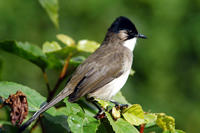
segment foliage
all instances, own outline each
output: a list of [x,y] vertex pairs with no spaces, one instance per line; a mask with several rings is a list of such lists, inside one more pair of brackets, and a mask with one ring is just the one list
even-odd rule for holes
[[[138,133],[139,126],[145,124],[145,129],[151,129],[151,127],[158,126],[163,129],[163,133],[183,133],[183,131],[175,129],[175,121],[173,117],[160,113],[144,112],[141,105],[128,103],[127,100],[123,97],[121,92],[113,98],[121,103],[127,103],[130,105],[127,109],[120,111],[113,107],[114,113],[121,113],[121,118],[114,120],[109,112],[106,112],[107,119],[104,121],[100,121],[93,118],[96,113],[89,111],[88,107],[81,108],[83,105],[68,103],[66,99],[65,102],[66,106],[58,108],[52,108],[47,111],[42,118],[43,126],[49,128],[48,124],[51,123],[51,129],[57,129],[57,132],[62,127],[65,132],[82,132],[86,131],[88,132],[103,131],[111,129],[116,132],[132,132]],[[78,66],[92,52],[99,47],[99,44],[93,41],[86,40],[82,40],[77,43],[69,36],[63,34],[59,34],[55,37],[61,42],[53,41],[46,41],[43,44],[42,49],[28,42],[8,41],[0,41],[0,49],[21,57],[33,63],[43,70],[43,72],[47,70],[61,70],[65,63],[66,58],[72,54],[72,57],[69,62],[69,65],[74,68]],[[158,44],[159,40],[169,40],[163,44],[166,51],[165,51],[158,45],[154,46],[154,50],[164,52],[161,56],[154,55],[149,61],[141,67],[143,73],[139,72],[140,78],[145,78],[153,80],[149,85],[152,88],[163,88],[162,83],[171,82],[171,80],[166,78],[165,81],[160,81],[158,84],[159,74],[165,76],[170,74],[173,75],[168,69],[172,68],[169,63],[175,61],[173,60],[167,60],[176,54],[167,54],[171,56],[164,56],[169,50],[171,45],[175,46],[170,39],[163,38],[163,36],[170,38],[169,35],[175,36],[174,30],[172,30],[166,35],[157,28],[158,20],[162,18],[162,22],[171,17],[171,13],[165,14],[165,19],[163,19],[157,11],[159,7],[143,1],[144,2],[137,2],[133,4],[142,5],[147,8],[144,10],[149,10],[151,8],[156,8],[152,12],[144,11],[149,14],[153,14],[156,16],[156,20],[144,21],[149,23],[156,32],[151,35],[160,36],[157,41],[153,40],[152,44]],[[39,109],[39,106],[47,99],[31,88],[23,85],[12,82],[4,82],[0,82],[0,96],[7,98],[9,94],[13,94],[18,90],[22,90],[27,95],[29,104],[30,116],[35,111]],[[49,1],[45,0],[39,0],[40,3],[47,12],[56,27],[58,27],[58,0],[53,0]],[[104,1],[95,3],[87,2],[88,5],[82,6],[75,10],[69,7],[68,12],[79,14],[82,18],[81,12],[95,14],[94,10],[98,6],[105,5]],[[160,70],[156,69],[157,72],[149,71],[149,67],[152,65],[157,68],[162,65],[163,61],[168,62],[161,71],[167,70],[167,73],[159,73]],[[4,120],[0,120],[0,127],[3,126],[6,131],[14,131],[11,127],[7,128],[7,125],[10,125],[9,119]],[[178,19],[174,16],[177,14],[173,14],[171,19],[175,24],[170,28],[168,24],[163,30],[173,29],[180,23],[175,23]],[[156,97],[161,97],[165,99],[162,95],[158,94],[159,90],[155,91],[149,91],[144,94],[152,94]],[[93,36],[99,36],[97,32],[90,32],[93,30],[95,31],[96,27],[92,28],[91,22],[88,28],[88,32],[95,33]],[[100,102],[105,108],[113,105],[105,101]],[[112,4],[114,5],[118,4],[127,6],[127,11],[129,11],[130,3],[121,4],[117,2]],[[155,53],[155,51],[148,52],[144,53],[145,57],[149,57],[150,53]],[[151,76],[153,75],[157,78],[147,77],[147,73]],[[92,4],[91,8],[82,8]],[[68,5],[72,4],[77,5],[71,1],[69,1]],[[1,61],[0,59],[0,77],[1,75]],[[177,3],[171,7],[176,9],[176,7]],[[167,6],[161,10],[167,10],[166,8],[172,6]],[[148,105],[148,106],[153,108],[153,103]],[[2,110],[8,111],[5,106]],[[195,73],[198,69],[192,69]],[[77,26],[80,23],[73,23]],[[40,34],[38,38],[43,37]],[[171,44],[169,47],[166,43]],[[159,5],[163,5],[160,1]],[[152,24],[156,22],[156,26]],[[154,86],[154,82],[156,82],[156,86]],[[167,91],[161,90],[165,93]],[[24,37],[27,34],[23,34]],[[148,64],[151,61],[151,65]],[[175,92],[169,92],[172,94]],[[150,47],[148,44],[147,48]],[[169,23],[172,22],[168,20]],[[187,37],[185,34],[183,36]],[[143,61],[144,59],[139,60]],[[141,81],[148,82],[143,80]],[[138,95],[137,98],[141,95]],[[194,80],[195,84],[196,80]]]
[[[95,49],[99,47],[99,44],[95,42],[86,40],[79,41],[77,45],[75,45],[75,42],[72,38],[62,34],[57,36],[65,45],[61,45],[57,42],[44,42],[42,50],[38,47],[29,43],[24,43],[13,41],[8,41],[0,43],[0,48],[6,51],[19,56],[37,65],[43,70],[47,68],[54,68],[53,66],[49,67],[51,63],[51,66],[56,60],[56,62],[60,60],[64,61],[63,56],[69,55],[71,52],[72,57],[75,57],[71,59],[70,65],[73,65],[72,61],[74,61],[77,54],[90,53],[95,51]],[[155,123],[153,126],[157,123],[159,127],[163,128],[164,131],[175,131],[175,124],[174,119],[163,114],[159,114],[145,113],[144,112],[141,106],[137,104],[134,104],[121,111],[114,107],[112,109],[112,114],[106,113],[106,117],[113,129],[117,133],[140,133],[134,126],[139,126],[145,124]],[[73,103],[69,103],[66,98],[65,102],[66,106],[58,109],[52,108],[45,113],[45,119],[52,122],[52,123],[61,125],[67,131],[71,131],[77,133],[92,132],[90,133],[96,132],[99,126],[99,121],[94,118],[95,113],[91,114],[94,116],[92,116],[85,111],[86,109],[80,107],[80,105]],[[14,94],[17,90],[21,90],[28,98],[28,103],[30,112],[37,111],[42,104],[46,99],[34,90],[30,88],[16,83],[10,82],[5,82],[1,81],[0,84],[0,94],[2,98],[7,98],[9,94]],[[121,92],[114,97],[115,100],[125,104],[128,104],[127,100],[122,96]],[[103,100],[97,100],[102,107],[107,108],[113,105]],[[118,120],[113,120],[112,116]],[[119,118],[121,113],[123,117]],[[60,57],[55,55],[60,54]],[[55,57],[52,59],[49,57]],[[150,126],[146,127],[149,128]]]
[[59,27],[58,16],[58,11],[59,7],[58,4],[58,0],[39,0],[40,3],[44,9],[45,9],[49,16],[52,21],[57,28]]

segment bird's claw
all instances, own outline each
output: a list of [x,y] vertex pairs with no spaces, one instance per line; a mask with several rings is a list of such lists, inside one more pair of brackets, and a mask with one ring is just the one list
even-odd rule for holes
[[103,111],[99,111],[95,117],[95,118],[99,120],[100,119],[102,119],[106,117],[105,112]]

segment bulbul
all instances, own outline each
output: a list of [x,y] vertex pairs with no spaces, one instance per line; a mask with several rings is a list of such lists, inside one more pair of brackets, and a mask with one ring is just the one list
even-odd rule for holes
[[133,58],[133,51],[135,47],[138,38],[146,38],[143,34],[139,34],[135,26],[128,18],[121,16],[116,19],[112,24],[108,30],[106,34],[105,38],[100,47],[92,54],[80,65],[78,67],[75,71],[72,77],[63,90],[53,99],[48,103],[43,106],[26,122],[22,125],[20,129],[21,131],[31,124],[31,122],[35,120],[39,115],[69,95],[69,102],[77,101],[80,97],[84,96],[98,98],[104,100],[111,100],[112,96],[113,96],[123,87],[127,80],[131,69]]

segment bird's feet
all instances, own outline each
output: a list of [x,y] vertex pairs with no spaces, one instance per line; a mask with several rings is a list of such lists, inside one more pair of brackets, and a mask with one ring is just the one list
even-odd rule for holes
[[99,111],[95,117],[95,118],[99,120],[100,119],[102,119],[106,117],[105,113],[106,112],[102,110],[100,111]]
[[122,109],[128,108],[128,104],[121,104],[115,101],[109,101],[112,102],[114,105],[115,103],[115,108],[118,110],[124,110]]

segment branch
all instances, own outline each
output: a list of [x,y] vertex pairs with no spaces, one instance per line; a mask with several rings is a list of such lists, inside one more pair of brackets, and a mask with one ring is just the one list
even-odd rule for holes
[[65,63],[59,77],[58,81],[57,81],[55,86],[53,90],[52,91],[51,90],[47,99],[47,101],[50,101],[56,92],[63,80],[65,79],[68,67],[69,66],[69,62],[72,56],[71,52],[68,57],[65,61]]

